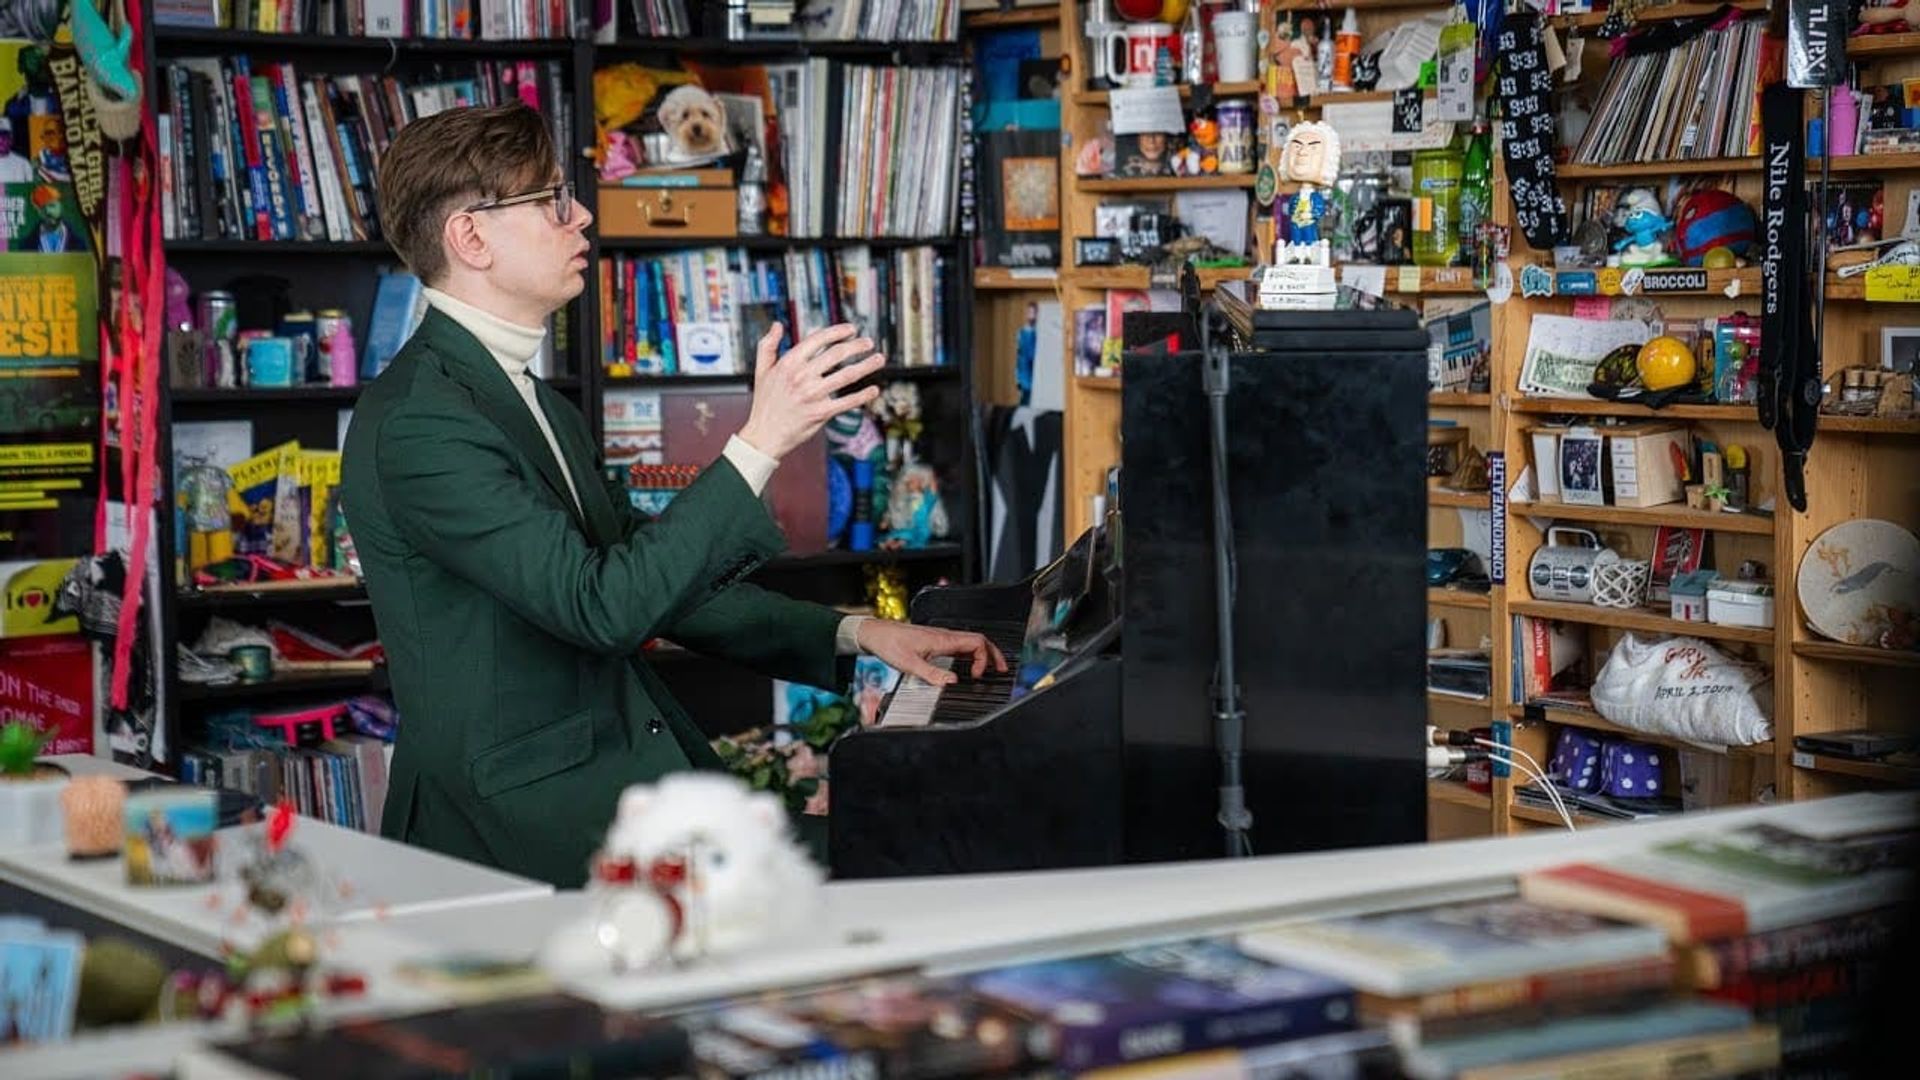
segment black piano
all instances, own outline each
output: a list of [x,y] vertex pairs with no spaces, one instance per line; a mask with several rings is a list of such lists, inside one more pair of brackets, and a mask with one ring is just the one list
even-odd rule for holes
[[[1215,819],[1218,766],[1208,688],[1215,658],[1208,428],[1197,353],[1127,355],[1118,506],[1049,567],[1016,584],[925,589],[911,601],[912,621],[985,633],[1019,669],[942,688],[905,676],[881,710],[878,726],[847,734],[831,751],[830,871],[837,879],[1011,871],[1222,857],[1222,832]],[[1425,839],[1425,526],[1426,335],[1412,312],[1346,292],[1302,311],[1256,312],[1236,293],[1221,298],[1233,333],[1229,468],[1239,575],[1235,619],[1246,728],[1243,768],[1255,855],[1416,841]]]

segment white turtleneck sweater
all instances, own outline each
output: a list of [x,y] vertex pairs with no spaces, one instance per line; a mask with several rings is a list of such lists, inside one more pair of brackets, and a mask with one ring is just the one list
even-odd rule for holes
[[[579,493],[548,418],[538,403],[530,365],[538,356],[547,332],[544,328],[526,327],[502,318],[433,288],[422,289],[425,301],[473,334],[499,365],[531,413],[560,469],[576,508],[580,510]],[[730,438],[722,453],[758,497],[780,463],[736,435]],[[849,616],[841,620],[836,635],[836,651],[842,655],[858,654],[857,631],[865,616]]]

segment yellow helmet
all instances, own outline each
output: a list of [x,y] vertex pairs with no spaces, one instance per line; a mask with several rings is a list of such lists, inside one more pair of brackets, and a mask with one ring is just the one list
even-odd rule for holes
[[1651,339],[1641,347],[1637,357],[1636,366],[1642,384],[1648,391],[1659,391],[1682,387],[1692,382],[1696,374],[1696,362],[1693,352],[1685,343],[1674,337],[1662,335]]

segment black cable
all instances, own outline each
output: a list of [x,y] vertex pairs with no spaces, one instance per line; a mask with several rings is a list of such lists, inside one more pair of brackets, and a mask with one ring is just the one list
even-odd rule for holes
[[1247,808],[1241,767],[1245,717],[1240,702],[1236,668],[1234,618],[1237,572],[1229,488],[1226,398],[1231,386],[1227,347],[1215,345],[1212,312],[1204,308],[1198,312],[1203,390],[1208,400],[1214,545],[1216,618],[1218,656],[1211,693],[1217,747],[1221,764],[1218,813],[1228,858],[1252,855],[1250,836],[1251,815]]

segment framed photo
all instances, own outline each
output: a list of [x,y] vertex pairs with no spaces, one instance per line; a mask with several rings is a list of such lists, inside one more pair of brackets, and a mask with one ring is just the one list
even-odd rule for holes
[[1560,487],[1561,499],[1564,503],[1596,506],[1605,504],[1603,470],[1604,436],[1593,428],[1575,428],[1562,434],[1559,441]]
[[1914,375],[1920,364],[1915,362],[1920,359],[1920,327],[1902,327],[1890,326],[1881,328],[1881,346],[1880,361],[1883,368],[1899,374]]

